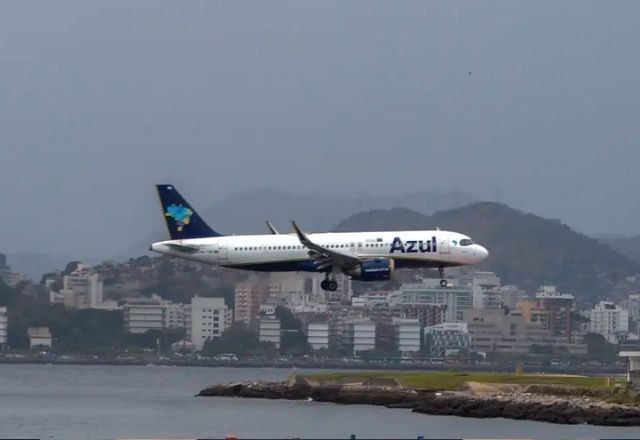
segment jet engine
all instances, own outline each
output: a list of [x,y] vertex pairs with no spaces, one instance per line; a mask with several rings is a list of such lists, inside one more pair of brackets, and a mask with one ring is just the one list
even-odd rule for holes
[[346,273],[354,279],[361,281],[384,281],[389,280],[394,269],[394,260],[390,259],[372,259],[363,261],[353,269]]

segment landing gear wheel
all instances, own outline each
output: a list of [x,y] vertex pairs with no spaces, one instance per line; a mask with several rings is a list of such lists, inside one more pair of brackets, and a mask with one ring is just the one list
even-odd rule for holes
[[337,282],[334,280],[329,280],[328,283],[328,290],[332,291],[336,291],[338,286]]
[[446,281],[448,280],[444,279],[444,267],[442,266],[440,267],[439,268],[439,274],[441,279],[440,284],[442,288],[447,287],[448,282]]
[[329,280],[325,280],[327,279],[323,280],[322,280],[320,284],[321,289],[327,291],[325,290],[330,290],[329,285]]

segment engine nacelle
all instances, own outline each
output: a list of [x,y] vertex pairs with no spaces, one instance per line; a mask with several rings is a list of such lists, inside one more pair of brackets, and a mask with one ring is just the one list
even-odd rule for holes
[[394,268],[394,261],[391,259],[371,259],[362,261],[357,267],[348,273],[353,279],[361,281],[385,281],[390,279]]

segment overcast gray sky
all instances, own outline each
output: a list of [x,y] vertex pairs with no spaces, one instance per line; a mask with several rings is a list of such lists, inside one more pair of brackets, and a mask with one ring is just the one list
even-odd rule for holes
[[640,1],[360,1],[125,1],[3,1],[0,7],[0,225],[0,252],[41,251],[65,254],[114,255],[162,224],[152,186],[157,181],[175,182],[196,205],[209,205],[232,193],[263,187],[312,193],[389,194],[431,189],[466,191],[493,200],[499,191],[501,201],[546,216],[560,218],[583,233],[639,233],[640,95]]

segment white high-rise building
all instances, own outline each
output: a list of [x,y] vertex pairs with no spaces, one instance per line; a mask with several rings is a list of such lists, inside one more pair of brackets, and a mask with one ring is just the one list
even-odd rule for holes
[[44,348],[45,347],[52,347],[52,336],[49,327],[28,327],[27,332],[29,337],[30,345],[31,349],[38,347]]
[[395,337],[396,347],[400,353],[405,354],[419,351],[421,346],[421,328],[419,319],[397,318],[393,318],[393,322]]
[[633,294],[629,296],[626,302],[626,308],[629,312],[629,317],[637,323],[640,322],[640,294]]
[[501,297],[502,304],[507,307],[511,310],[514,310],[519,302],[528,300],[529,298],[526,292],[514,285],[508,285],[500,287]]
[[165,320],[164,327],[172,329],[184,329],[187,334],[187,327],[190,327],[191,324],[190,319],[190,314],[186,313],[186,310],[191,306],[186,304],[186,306],[181,303],[172,303],[167,301],[165,308]]
[[351,346],[352,345],[354,356],[363,351],[367,351],[375,349],[375,337],[376,327],[374,323],[370,321],[357,321],[349,323],[348,328],[348,338]]
[[307,340],[309,344],[313,350],[328,349],[329,345],[329,323],[309,323],[307,330]]
[[[155,294],[148,298],[138,298],[130,300],[122,306],[124,316],[126,331],[133,333],[144,333],[150,330],[177,329],[185,330],[186,337],[189,338],[191,327],[191,305],[184,305],[166,300],[162,300],[159,296]],[[103,303],[103,307],[108,303]]]
[[403,284],[400,288],[400,298],[401,304],[408,304],[442,305],[446,306],[445,321],[452,322],[463,321],[463,316],[464,310],[473,308],[473,290],[471,285],[457,285],[452,281],[447,288],[440,287],[439,279],[433,279],[429,278],[423,280],[423,282],[418,284],[412,283]]
[[590,332],[597,333],[603,335],[610,343],[617,343],[616,335],[628,333],[629,328],[628,326],[629,312],[612,302],[600,301],[590,313]]
[[262,316],[259,320],[259,341],[264,342],[272,342],[278,350],[280,348],[281,336],[281,324],[279,319],[275,318],[275,316]]
[[196,350],[201,350],[207,340],[220,337],[226,328],[231,325],[232,319],[231,312],[225,304],[224,298],[208,298],[196,296],[192,298],[191,307],[191,337]]
[[424,328],[425,340],[425,347],[431,356],[443,357],[453,352],[469,349],[470,345],[470,336],[468,330],[467,323],[464,322],[460,323],[444,323]]
[[292,273],[271,273],[268,282],[268,300],[271,304],[283,306],[290,308],[297,306],[303,305],[309,301],[310,293],[307,288],[307,283],[305,278],[298,274]]
[[501,280],[495,273],[489,272],[475,271],[470,282],[473,292],[473,308],[500,308],[502,305],[502,293],[500,290]]
[[84,264],[79,264],[75,270],[63,277],[63,289],[60,293],[64,298],[64,302],[66,306],[80,309],[89,308],[99,308],[103,301],[103,283],[99,274],[91,272],[91,267]]
[[156,330],[160,331],[165,327],[167,302],[163,301],[155,295],[151,298],[141,298],[129,301],[123,307],[125,326],[126,331],[136,334],[141,334],[151,330]]
[[8,320],[7,307],[0,307],[0,347],[4,347],[7,343],[8,325]]

